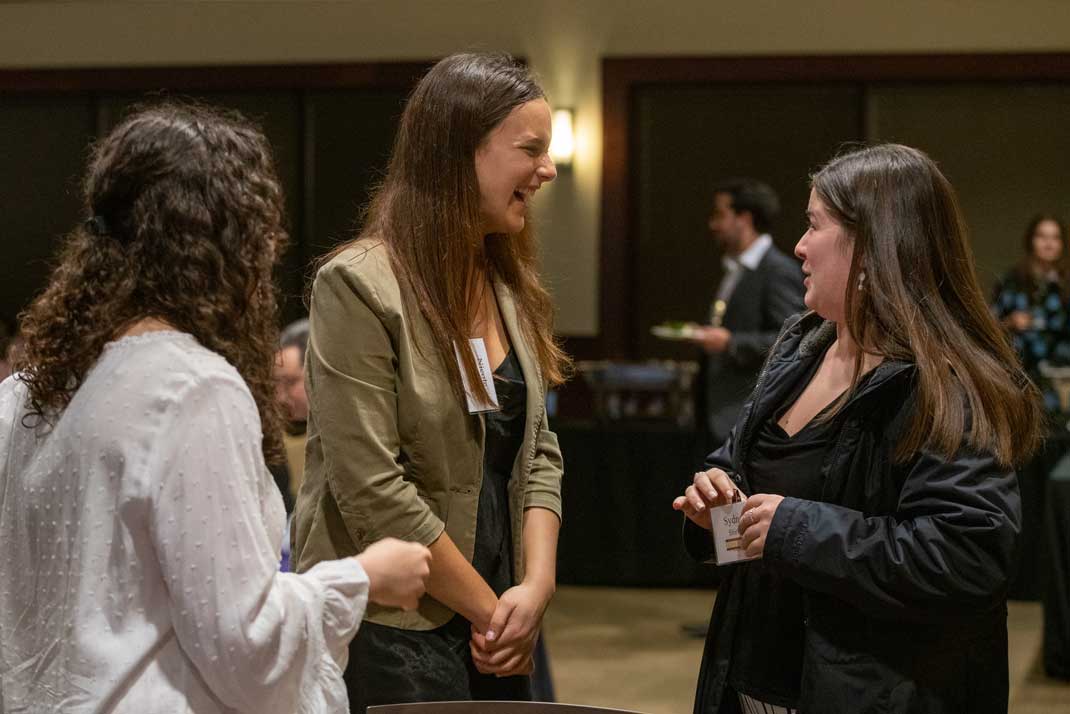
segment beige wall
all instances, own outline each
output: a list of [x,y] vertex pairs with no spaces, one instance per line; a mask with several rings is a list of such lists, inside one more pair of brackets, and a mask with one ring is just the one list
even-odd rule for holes
[[0,2],[0,68],[253,63],[289,63],[430,58],[469,48],[502,49],[526,56],[541,75],[553,103],[576,108],[579,151],[574,170],[546,189],[538,209],[546,270],[557,299],[560,330],[569,335],[593,334],[597,328],[600,144],[601,124],[600,59],[615,55],[806,54],[924,52],[1067,51],[1070,47],[1070,13],[1064,0],[739,0],[730,3],[707,0],[416,0],[225,2]]

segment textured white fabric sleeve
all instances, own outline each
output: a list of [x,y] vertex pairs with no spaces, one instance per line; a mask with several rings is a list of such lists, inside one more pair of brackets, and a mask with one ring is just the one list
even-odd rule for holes
[[147,471],[149,479],[158,480],[152,506],[152,536],[169,594],[171,617],[181,647],[221,703],[237,710],[262,714],[304,712],[349,712],[342,674],[347,659],[347,646],[360,624],[367,603],[368,579],[358,562],[352,558],[321,563],[304,574],[279,573],[277,546],[266,527],[261,509],[260,491],[267,486],[262,457],[259,416],[250,392],[234,375],[201,380],[178,399]]
[[2,509],[6,494],[7,486],[7,481],[10,477],[9,468],[14,459],[12,433],[20,415],[21,400],[18,391],[26,390],[16,380],[14,376],[11,376],[0,382],[0,509]]

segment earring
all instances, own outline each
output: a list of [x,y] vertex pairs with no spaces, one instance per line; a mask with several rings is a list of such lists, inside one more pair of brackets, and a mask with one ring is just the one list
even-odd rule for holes
[[862,291],[864,286],[864,282],[866,277],[865,272],[860,270],[858,283],[857,288],[858,291]]

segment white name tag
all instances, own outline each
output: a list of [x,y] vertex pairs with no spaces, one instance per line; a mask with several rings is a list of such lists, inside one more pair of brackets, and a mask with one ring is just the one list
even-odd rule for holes
[[469,413],[474,414],[496,411],[500,409],[493,378],[493,372],[491,368],[484,340],[480,337],[467,340],[476,363],[477,371],[489,398],[489,402],[482,401],[473,393],[467,373],[464,369],[460,351],[456,343],[454,345],[456,357],[466,395]]
[[716,563],[720,565],[756,559],[761,556],[748,557],[744,551],[739,532],[739,520],[744,504],[743,500],[726,505],[715,507],[709,509],[712,525],[712,535],[714,542]]

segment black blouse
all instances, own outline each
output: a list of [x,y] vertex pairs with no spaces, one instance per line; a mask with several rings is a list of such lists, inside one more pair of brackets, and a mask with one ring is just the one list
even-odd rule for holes
[[484,451],[484,472],[477,513],[476,534],[472,565],[498,596],[513,585],[512,538],[508,493],[508,485],[523,438],[526,415],[526,383],[515,351],[511,350],[504,361],[494,372],[494,382],[500,410],[485,414],[486,433]]
[[[803,653],[803,598],[800,586],[766,569],[761,560],[740,564],[736,582],[743,591],[742,608],[734,642],[728,681],[733,689],[770,704],[794,708],[798,704]],[[828,407],[793,436],[789,436],[777,423],[785,410],[797,400],[816,372],[822,360],[815,360],[814,366],[803,375],[785,402],[784,407],[759,426],[755,441],[748,454],[748,476],[753,493],[766,493],[820,501],[823,482],[822,466],[829,449],[835,442],[842,422],[837,416],[825,419]]]

